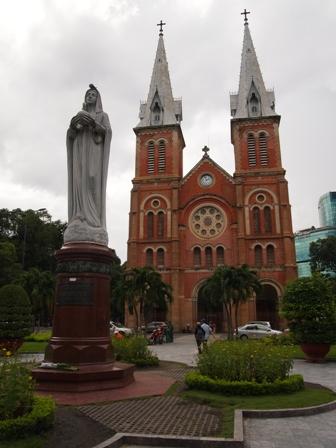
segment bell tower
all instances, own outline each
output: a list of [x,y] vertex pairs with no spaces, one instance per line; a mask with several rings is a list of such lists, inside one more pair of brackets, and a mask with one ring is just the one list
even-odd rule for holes
[[136,137],[136,151],[135,176],[132,181],[131,201],[129,223],[128,256],[127,267],[152,266],[161,271],[163,280],[171,284],[175,292],[178,287],[178,271],[179,259],[178,226],[179,191],[181,181],[183,174],[183,149],[185,145],[180,123],[182,119],[182,101],[173,97],[163,36],[163,28],[165,24],[161,21],[158,25],[160,29],[158,43],[147,100],[141,103],[139,114],[140,121],[134,129]]
[[[242,51],[239,87],[238,93],[230,95],[231,118],[231,140],[234,146],[235,171],[238,229],[238,264],[246,263],[258,270],[259,276],[265,285],[270,285],[276,289],[277,296],[281,298],[283,287],[287,281],[296,277],[295,253],[287,182],[285,178],[285,171],[282,165],[279,134],[280,115],[276,114],[274,90],[266,90],[250,33],[247,17],[248,12],[245,10],[243,47]],[[260,319],[268,316],[261,311],[258,315],[258,303],[256,317]]]

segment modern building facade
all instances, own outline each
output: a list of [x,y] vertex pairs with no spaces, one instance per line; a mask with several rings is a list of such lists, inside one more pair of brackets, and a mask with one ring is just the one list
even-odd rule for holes
[[321,196],[319,200],[318,207],[319,215],[320,227],[332,226],[336,227],[336,192],[328,192]]
[[320,197],[318,204],[319,219],[321,227],[317,228],[313,227],[301,230],[295,233],[295,239],[296,259],[298,270],[298,277],[311,276],[310,259],[310,244],[320,239],[324,239],[331,236],[336,236],[336,192],[328,192]]
[[[161,271],[163,279],[173,287],[173,300],[166,318],[171,321],[177,330],[194,325],[196,321],[203,317],[213,320],[219,329],[223,329],[224,318],[221,307],[213,309],[201,292],[205,281],[219,265],[239,266],[246,263],[257,272],[263,286],[259,294],[241,307],[239,316],[240,324],[253,319],[272,321],[273,326],[279,326],[278,306],[286,283],[297,276],[288,188],[282,163],[279,136],[280,116],[276,113],[274,92],[266,90],[246,19],[245,22],[239,86],[238,93],[230,95],[231,111],[231,138],[235,160],[235,171],[232,176],[209,156],[209,148],[205,147],[199,161],[187,174],[183,174],[183,152],[185,145],[181,124],[182,120],[182,101],[173,97],[162,31],[160,33],[147,101],[140,104],[140,120],[134,130],[136,136],[135,173],[131,195],[127,267],[152,266]],[[135,325],[129,314],[126,318],[128,326]]]

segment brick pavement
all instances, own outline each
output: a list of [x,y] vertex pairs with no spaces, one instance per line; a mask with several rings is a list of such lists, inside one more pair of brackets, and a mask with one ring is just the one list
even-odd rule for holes
[[102,424],[117,432],[168,435],[201,437],[202,436],[215,436],[219,429],[220,419],[219,412],[205,405],[192,403],[175,396],[169,397],[159,397],[122,401],[111,403],[107,405],[91,405],[79,407],[79,410],[88,416]]

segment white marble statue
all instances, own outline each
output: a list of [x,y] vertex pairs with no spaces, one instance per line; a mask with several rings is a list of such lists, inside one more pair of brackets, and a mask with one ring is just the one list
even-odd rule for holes
[[90,88],[86,93],[83,108],[76,116],[71,119],[70,126],[67,132],[68,185],[68,225],[64,235],[64,243],[77,242],[91,242],[108,245],[108,238],[106,227],[106,187],[110,146],[112,134],[108,116],[103,110],[100,94],[94,85],[90,84]]

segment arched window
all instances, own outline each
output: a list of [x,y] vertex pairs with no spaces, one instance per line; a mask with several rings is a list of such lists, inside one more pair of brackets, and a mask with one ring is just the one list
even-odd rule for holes
[[154,143],[155,142],[151,141],[148,143],[147,152],[147,170],[148,174],[150,174],[154,173],[154,158],[155,160],[154,151]]
[[272,245],[268,245],[266,248],[267,265],[270,266],[274,266],[275,262],[275,255],[274,246]]
[[220,246],[216,248],[216,262],[217,266],[222,265],[224,265],[224,248]]
[[152,107],[152,124],[157,125],[161,123],[161,109],[159,104],[158,101],[155,101],[154,105]]
[[165,142],[164,140],[160,140],[159,142],[158,163],[158,172],[161,173],[165,172],[166,168],[166,153]]
[[159,237],[163,237],[164,235],[164,214],[161,210],[157,215],[157,236]]
[[201,251],[199,247],[195,247],[193,251],[193,264],[196,268],[200,267],[201,263]]
[[209,269],[213,267],[213,263],[212,248],[210,247],[206,247],[205,250],[205,258],[206,268]]
[[152,266],[153,264],[153,250],[151,249],[147,249],[146,252],[146,266]]
[[264,224],[265,232],[268,233],[272,233],[272,217],[271,208],[267,206],[267,207],[264,208]]
[[256,153],[255,136],[251,133],[249,133],[247,138],[248,154],[248,165],[251,166],[256,166]]
[[147,238],[153,238],[153,232],[154,216],[153,212],[149,212],[147,215]]
[[260,210],[258,207],[254,207],[252,210],[253,226],[254,233],[260,233]]
[[260,106],[259,101],[255,93],[253,92],[251,95],[249,102],[250,106],[250,115],[253,116],[259,116],[260,114]]
[[259,148],[260,162],[261,166],[267,166],[268,164],[268,148],[267,135],[265,132],[261,132],[259,135]]
[[157,266],[160,267],[164,267],[165,263],[165,254],[164,249],[160,248],[157,251]]
[[256,245],[254,249],[255,261],[255,266],[257,267],[261,267],[263,263],[262,254],[262,247],[260,245]]

